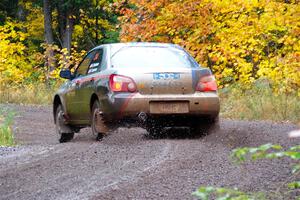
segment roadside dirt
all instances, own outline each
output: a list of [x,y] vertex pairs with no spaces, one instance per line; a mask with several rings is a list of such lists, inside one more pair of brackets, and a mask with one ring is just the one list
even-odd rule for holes
[[12,148],[6,148],[0,147],[0,199],[153,199],[193,199],[191,193],[201,186],[236,187],[245,191],[267,191],[276,189],[290,174],[290,163],[285,160],[262,161],[237,165],[232,162],[229,157],[231,150],[238,147],[255,146],[267,143],[276,143],[287,147],[300,143],[299,139],[289,139],[286,134],[297,127],[290,124],[278,124],[267,122],[256,122],[225,120],[221,120],[221,130],[206,136],[190,138],[184,135],[185,130],[178,130],[171,134],[158,139],[151,139],[146,136],[146,131],[139,128],[121,128],[107,136],[100,142],[94,141],[88,128],[80,132],[71,142],[64,144],[58,144],[55,133],[52,115],[50,107],[23,106],[8,105],[18,113],[14,128],[19,146]]

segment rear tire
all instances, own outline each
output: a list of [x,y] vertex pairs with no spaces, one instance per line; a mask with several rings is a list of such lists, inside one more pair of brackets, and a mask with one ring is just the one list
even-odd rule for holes
[[[104,133],[98,132],[96,128],[96,124],[97,120],[100,120],[98,119],[97,118],[97,113],[100,112],[100,105],[98,100],[96,100],[93,104],[92,111],[92,115],[91,119],[92,119],[91,125],[92,133],[94,137],[97,141],[101,141],[104,135]],[[104,124],[104,120],[103,118],[99,119],[103,121]]]
[[61,105],[59,105],[56,110],[55,114],[56,114],[55,120],[56,128],[56,132],[58,136],[58,140],[60,143],[64,143],[69,141],[73,139],[74,135],[74,133],[69,126],[65,124],[64,119],[64,112]]
[[217,131],[220,129],[219,116],[215,116],[217,117],[207,117],[202,119],[198,119],[194,121],[190,127],[190,130],[193,135],[199,135],[199,134],[203,135],[207,135],[215,131]]

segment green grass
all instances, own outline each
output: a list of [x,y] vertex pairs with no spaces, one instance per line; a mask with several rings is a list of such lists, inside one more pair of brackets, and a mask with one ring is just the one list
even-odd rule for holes
[[4,108],[0,108],[0,146],[11,146],[15,145],[14,138],[11,126],[12,126],[13,122],[14,112]]
[[227,88],[220,90],[221,104],[221,116],[225,118],[247,120],[269,120],[279,122],[291,122],[296,123],[300,122],[300,98],[296,93],[284,94],[276,94],[272,91],[270,87],[266,85],[260,85],[258,84],[247,90],[243,89],[237,85]]

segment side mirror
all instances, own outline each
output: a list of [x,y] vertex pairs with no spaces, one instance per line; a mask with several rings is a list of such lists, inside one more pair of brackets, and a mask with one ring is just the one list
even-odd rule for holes
[[69,79],[73,79],[71,78],[73,77],[71,71],[68,69],[63,69],[59,72],[61,73],[59,74],[61,78]]

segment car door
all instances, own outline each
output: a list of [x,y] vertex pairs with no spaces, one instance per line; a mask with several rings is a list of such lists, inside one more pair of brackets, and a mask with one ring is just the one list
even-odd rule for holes
[[94,56],[94,52],[89,52],[84,58],[76,69],[74,74],[74,78],[70,83],[69,87],[69,91],[66,95],[66,102],[67,112],[71,122],[76,124],[84,123],[80,121],[84,120],[83,119],[82,115],[83,111],[81,91],[82,85],[85,81],[88,69]]
[[101,69],[103,58],[103,49],[101,48],[94,51],[93,59],[91,61],[89,66],[87,70],[87,73],[84,79],[80,85],[80,90],[78,90],[79,102],[81,107],[81,111],[80,120],[90,120],[90,102],[92,94],[95,92],[96,88],[95,81]]

